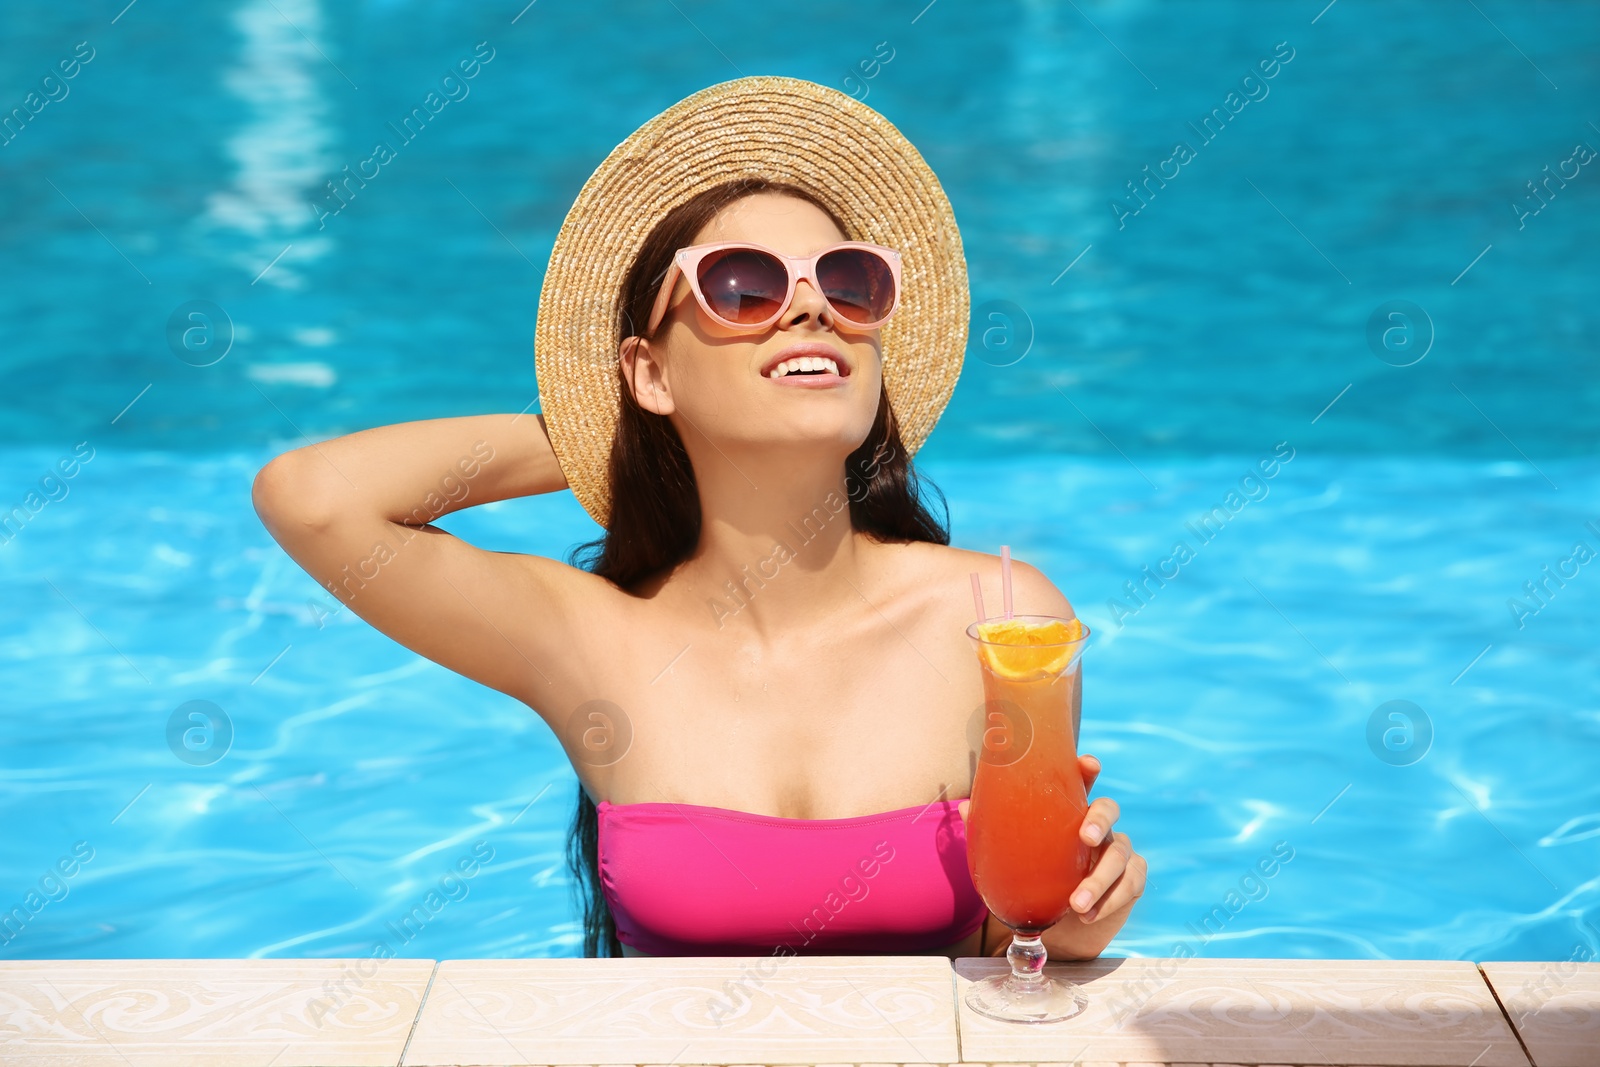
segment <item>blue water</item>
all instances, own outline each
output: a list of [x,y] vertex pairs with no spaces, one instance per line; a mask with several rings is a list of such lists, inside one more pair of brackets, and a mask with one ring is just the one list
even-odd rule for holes
[[[1335,3],[819,5],[641,4],[615,19],[551,0],[528,7],[250,0],[172,10],[146,3],[14,14],[0,49],[0,104],[9,111],[87,40],[94,56],[0,151],[0,512],[53,495],[0,546],[0,910],[51,895],[0,947],[0,957],[360,955],[433,890],[444,903],[404,955],[575,955],[579,937],[562,852],[576,781],[548,730],[523,707],[415,656],[332,604],[264,533],[248,502],[254,471],[287,447],[380,423],[523,408],[537,396],[530,348],[539,282],[557,226],[584,176],[634,126],[695,88],[744,73],[784,73],[860,92],[917,143],[954,201],[973,277],[974,339],[956,396],[917,462],[948,497],[955,544],[992,552],[1002,543],[1049,574],[1098,634],[1085,658],[1084,748],[1097,754],[1152,883],[1111,954],[1426,958],[1559,959],[1600,951],[1600,562],[1579,562],[1576,542],[1600,553],[1600,377],[1594,367],[1598,175],[1587,165],[1518,223],[1524,184],[1600,139],[1600,6]],[[468,509],[441,525],[482,546],[558,556],[597,531],[569,494]],[[356,162],[483,40],[495,58],[346,208],[316,222],[321,184]],[[194,767],[168,747],[173,712],[195,699],[223,708],[234,734],[224,758]],[[219,362],[175,358],[166,327],[175,308],[212,302],[232,346]],[[1295,53],[1210,144],[1189,129],[1285,40]],[[1195,156],[1142,206],[1123,184],[1192,142]],[[1369,344],[1368,319],[1387,301],[1410,301],[1412,333]],[[1270,480],[1244,477],[1280,444],[1294,455]],[[870,78],[844,79],[885,40],[895,55]]]

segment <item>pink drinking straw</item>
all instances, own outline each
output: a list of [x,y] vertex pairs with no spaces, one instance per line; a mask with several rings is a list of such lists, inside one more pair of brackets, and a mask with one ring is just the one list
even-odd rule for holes
[[1008,620],[1013,619],[1011,574],[1011,559],[1008,545],[1002,545],[1001,552],[1001,561],[1004,617]]
[[982,624],[986,618],[982,597],[979,574],[971,571],[971,583],[978,624]]

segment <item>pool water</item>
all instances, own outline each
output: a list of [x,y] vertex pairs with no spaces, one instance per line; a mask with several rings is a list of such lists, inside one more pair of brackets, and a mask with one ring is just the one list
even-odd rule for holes
[[[381,938],[409,956],[576,955],[581,938],[563,853],[576,780],[548,729],[523,707],[414,655],[337,607],[268,537],[249,504],[250,479],[277,452],[372,424],[524,408],[537,398],[530,347],[542,268],[567,205],[600,157],[642,121],[695,88],[744,73],[785,73],[864,95],[917,143],[954,201],[973,277],[973,341],[956,395],[917,463],[948,499],[954,543],[1041,566],[1089,621],[1082,748],[1097,755],[1152,883],[1110,954],[1503,959],[1589,959],[1600,950],[1600,377],[1593,369],[1598,178],[1587,164],[1519,215],[1526,184],[1600,141],[1582,101],[1596,99],[1600,9],[1593,5],[1253,4],[808,5],[804,16],[726,4],[640,6],[628,19],[596,20],[583,8],[244,0],[185,11],[33,12],[0,43],[0,104],[55,93],[0,150],[6,212],[0,292],[0,513],[18,516],[0,537],[0,692],[1,958],[366,955]],[[470,508],[440,525],[483,547],[559,556],[598,532],[570,494]],[[324,184],[389,139],[396,156],[337,213],[314,209]],[[460,62],[478,58],[478,74],[409,141],[392,130]],[[1125,188],[1188,139],[1194,156],[1140,199]],[[222,709],[229,729],[186,749],[192,700]],[[1231,116],[1209,142],[1189,127],[1220,106]],[[211,332],[185,349],[197,307]]]

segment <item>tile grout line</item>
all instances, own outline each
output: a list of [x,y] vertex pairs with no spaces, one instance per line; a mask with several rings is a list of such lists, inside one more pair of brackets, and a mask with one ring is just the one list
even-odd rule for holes
[[1533,1066],[1537,1063],[1526,1043],[1518,1026],[1512,1018],[1492,980],[1483,969],[1483,962],[1474,962],[1474,969],[1489,990],[1507,1025],[1522,1051],[1529,1064]]
[[954,965],[956,960],[952,957],[949,972],[950,976],[952,1003],[954,1014],[956,1041],[957,1062],[965,1062],[965,1055],[963,1035],[963,1029],[961,1021],[959,985],[958,976]]
[[442,961],[435,960],[427,983],[421,996],[413,1022],[401,1051],[395,1067],[403,1067],[417,1028],[420,1024],[422,1014]]

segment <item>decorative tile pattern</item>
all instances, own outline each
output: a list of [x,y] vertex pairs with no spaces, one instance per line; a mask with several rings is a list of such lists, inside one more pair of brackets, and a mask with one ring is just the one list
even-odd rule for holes
[[1545,962],[1485,963],[1480,966],[1538,1067],[1600,1067],[1600,964],[1569,960]]
[[435,964],[428,960],[97,960],[0,962],[0,1062],[9,1067],[321,1067],[376,1067],[398,1063]]
[[812,957],[622,958],[603,962],[575,959],[449,961],[440,965],[403,1061],[409,1067],[440,1065],[699,1064],[813,1064],[833,1062],[952,1062],[958,1060],[950,959],[924,956],[820,956]]
[[967,1059],[992,1062],[1104,1060],[1117,1062],[1271,1064],[1475,1065],[1479,1067],[1527,1067],[1527,1060],[1482,977],[1472,963],[1423,961],[1186,959],[1109,959],[1048,965],[1051,971],[1084,985],[1089,1007],[1075,1018],[1052,1024],[1008,1024],[977,1015],[961,999],[973,980],[1009,969],[1004,958],[955,960],[958,1007],[963,1054]]
[[[1524,1067],[1528,1062],[1489,991],[1491,983],[1540,1067],[1600,1067],[1600,963],[1484,963],[1481,974],[1467,963],[1292,960],[1105,960],[1051,966],[1085,985],[1090,1009],[1074,1020],[1047,1026],[1010,1026],[978,1017],[955,1000],[975,976],[1006,969],[1000,959],[948,961],[940,957],[808,957],[788,960],[723,959],[523,960],[449,962],[344,960],[129,960],[0,962],[0,1062],[9,1067],[328,1067],[399,1064],[406,1064],[569,1065],[668,1067],[817,1064],[839,1067],[979,1067],[1026,1063],[1041,1067],[1189,1067],[1475,1064],[1479,1067]],[[957,1057],[957,1021],[967,1057]]]

